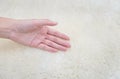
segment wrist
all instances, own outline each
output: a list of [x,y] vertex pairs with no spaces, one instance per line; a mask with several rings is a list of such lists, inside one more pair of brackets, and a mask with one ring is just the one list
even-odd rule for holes
[[3,38],[10,39],[11,37],[12,32],[15,21],[14,19],[4,18],[0,17],[0,38]]
[[0,28],[0,38],[3,38],[10,39],[12,31],[10,29],[6,28]]

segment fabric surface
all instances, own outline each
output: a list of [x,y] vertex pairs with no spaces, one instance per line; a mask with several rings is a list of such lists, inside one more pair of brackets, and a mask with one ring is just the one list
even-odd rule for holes
[[28,47],[21,45],[9,40],[5,39],[0,39],[0,79],[120,79],[120,0],[0,0],[0,15],[1,17],[5,17],[21,19],[50,19],[59,23],[56,27],[52,27],[70,36],[71,40],[72,47],[66,52],[51,53],[37,49]]

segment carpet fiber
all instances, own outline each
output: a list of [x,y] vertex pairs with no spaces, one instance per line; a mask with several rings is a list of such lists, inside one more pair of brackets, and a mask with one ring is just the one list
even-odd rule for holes
[[69,35],[71,39],[71,43],[72,47],[66,52],[51,53],[38,49],[27,47],[6,39],[0,39],[0,79],[120,79],[120,24],[120,0],[0,0],[0,15],[1,17],[5,17],[21,19],[50,19],[59,23],[56,27],[52,27],[58,30]]

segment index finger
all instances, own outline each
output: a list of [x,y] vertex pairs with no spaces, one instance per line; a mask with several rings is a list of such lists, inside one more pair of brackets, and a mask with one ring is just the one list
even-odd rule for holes
[[50,29],[48,29],[48,34],[58,37],[63,39],[68,40],[70,39],[68,36],[63,33],[60,32],[53,29],[48,28]]

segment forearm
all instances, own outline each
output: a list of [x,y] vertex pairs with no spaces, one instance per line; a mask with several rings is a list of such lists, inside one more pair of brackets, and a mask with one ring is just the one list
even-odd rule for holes
[[10,37],[11,30],[10,32],[10,30],[5,28],[4,30],[4,28],[0,28],[0,38],[5,38],[9,39]]
[[10,38],[11,31],[10,28],[12,24],[11,23],[12,19],[0,17],[0,38],[8,38],[6,39]]

